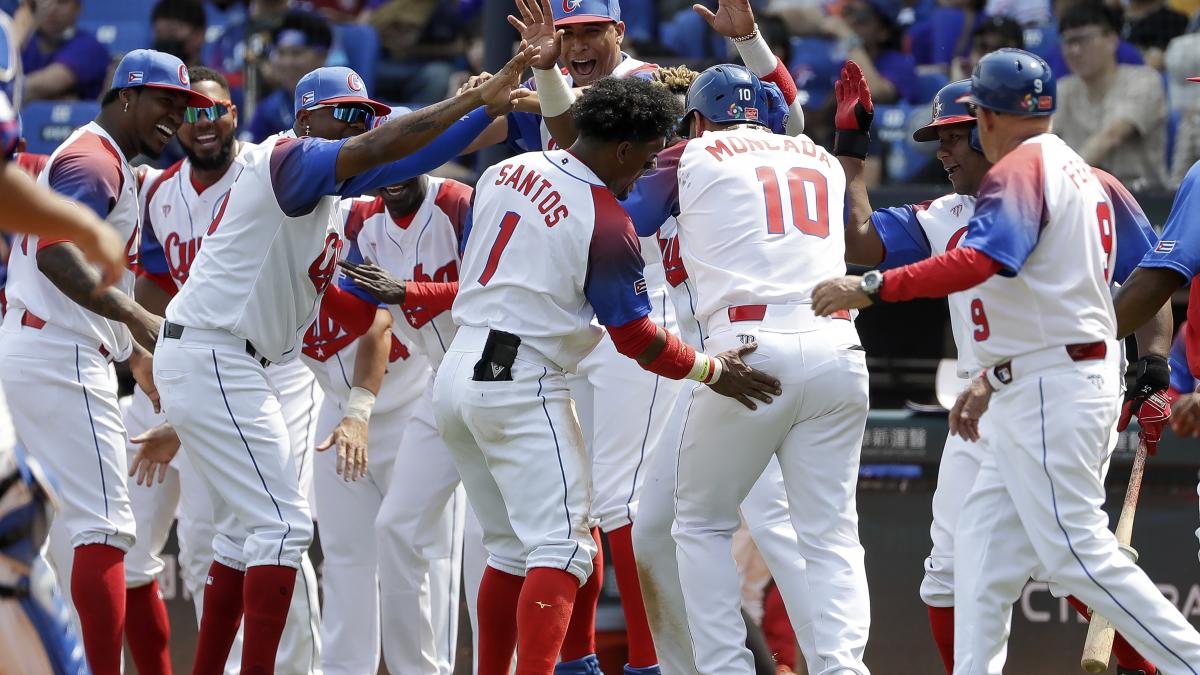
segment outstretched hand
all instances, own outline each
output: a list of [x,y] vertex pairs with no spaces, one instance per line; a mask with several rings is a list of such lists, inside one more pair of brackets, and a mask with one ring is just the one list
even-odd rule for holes
[[548,0],[514,0],[522,19],[518,19],[511,14],[507,17],[510,24],[520,33],[523,40],[540,51],[531,63],[533,69],[546,70],[557,67],[557,62],[560,55],[563,31],[555,29],[553,13]]
[[717,13],[713,12],[703,5],[699,4],[693,5],[693,11],[702,17],[713,30],[725,37],[733,39],[747,36],[754,32],[756,24],[749,0],[719,0]]
[[482,102],[490,116],[495,117],[511,112],[517,100],[529,95],[529,90],[518,87],[525,70],[540,53],[538,48],[522,40],[520,48],[513,58],[509,60],[503,68],[492,77],[480,82],[477,89]]
[[148,487],[155,483],[163,483],[170,462],[179,450],[180,442],[173,427],[168,423],[163,423],[130,439],[130,442],[138,446],[137,453],[130,465],[129,476],[136,477],[136,483]]
[[368,423],[356,417],[348,416],[343,418],[333,431],[315,450],[321,453],[336,445],[336,473],[347,482],[355,481],[366,476],[368,463]]
[[870,88],[860,67],[852,60],[846,62],[841,71],[840,77],[835,84],[835,95],[837,106],[835,117],[835,128],[840,131],[855,131],[864,132],[869,131],[873,120],[874,110]]

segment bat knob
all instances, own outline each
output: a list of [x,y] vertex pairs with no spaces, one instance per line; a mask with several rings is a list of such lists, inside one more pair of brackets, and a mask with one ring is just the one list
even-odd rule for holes
[[1119,549],[1130,561],[1135,563],[1138,562],[1139,555],[1136,549],[1129,545],[1125,544],[1119,544]]

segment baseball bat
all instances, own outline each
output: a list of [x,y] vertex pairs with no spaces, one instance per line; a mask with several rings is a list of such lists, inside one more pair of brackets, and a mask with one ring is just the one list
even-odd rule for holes
[[[1140,441],[1136,452],[1124,501],[1115,532],[1121,551],[1136,563],[1138,557],[1137,551],[1130,546],[1133,525],[1145,467],[1147,448],[1144,441]],[[1104,617],[1093,612],[1083,649],[1080,668],[1089,673],[1105,673],[1108,669],[1115,632],[1111,623]]]

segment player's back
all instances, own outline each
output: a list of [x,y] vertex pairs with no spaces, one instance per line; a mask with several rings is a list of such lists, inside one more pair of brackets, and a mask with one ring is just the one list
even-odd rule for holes
[[[488,327],[513,334],[567,371],[594,347],[603,332],[591,322],[595,313],[605,322],[604,308],[590,305],[589,296],[645,293],[639,246],[628,217],[607,187],[585,164],[565,150],[523,154],[488,169],[477,184],[470,233],[464,251],[459,292],[453,307],[453,318],[459,326]],[[635,271],[591,264],[593,257],[610,247],[629,247],[637,264]],[[619,288],[627,279],[629,288]]]
[[845,274],[843,222],[845,175],[836,159],[806,136],[787,137],[756,128],[744,127],[708,132],[686,144],[677,164],[680,253],[691,278],[695,280],[699,301],[695,315],[703,322],[714,312],[726,306],[750,304],[796,304],[810,302],[812,289],[823,279]]

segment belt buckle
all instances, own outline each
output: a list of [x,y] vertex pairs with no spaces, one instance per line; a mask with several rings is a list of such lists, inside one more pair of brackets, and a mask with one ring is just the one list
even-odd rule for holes
[[258,362],[264,369],[271,363],[268,359],[259,355],[257,351],[249,340],[245,340],[246,349],[246,353]]

